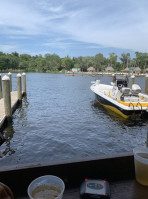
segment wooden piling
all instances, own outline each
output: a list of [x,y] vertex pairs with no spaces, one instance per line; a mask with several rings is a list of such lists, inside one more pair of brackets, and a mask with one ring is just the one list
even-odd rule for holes
[[10,81],[9,77],[5,75],[2,79],[3,91],[4,104],[5,114],[8,120],[10,120],[12,115],[11,106],[11,101],[10,86]]
[[0,100],[2,97],[2,82],[1,73],[0,76]]
[[9,71],[8,75],[10,80],[10,92],[12,92],[12,75]]
[[145,80],[145,94],[148,94],[148,75],[146,75]]
[[130,78],[130,89],[132,89],[132,85],[134,84],[135,76],[133,74]]
[[24,73],[22,73],[22,78],[23,90],[23,95],[26,95],[26,74]]
[[[2,88],[3,93],[2,94],[3,98],[0,99],[0,130],[4,128],[4,127],[7,122],[4,121],[12,121],[12,114],[16,109],[22,98],[22,89],[21,80],[21,76],[19,73],[17,76],[17,85],[18,91],[14,91],[10,92],[10,80],[8,76],[4,76],[0,82],[1,82]],[[0,76],[1,78],[1,74]]]
[[112,74],[112,81],[114,84],[115,80],[115,74]]
[[21,101],[22,99],[22,86],[21,79],[21,75],[19,72],[17,75],[17,86],[18,96],[18,100]]

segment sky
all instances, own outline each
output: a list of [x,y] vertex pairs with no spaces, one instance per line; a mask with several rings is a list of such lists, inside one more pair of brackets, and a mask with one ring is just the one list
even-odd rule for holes
[[32,55],[36,55],[49,53],[51,54],[55,53],[62,57],[68,56],[72,57],[85,56],[94,56],[99,53],[102,53],[107,58],[112,51],[118,55],[125,53],[129,53],[134,57],[135,51],[142,52],[148,52],[148,0],[0,0],[0,51],[7,53],[17,52],[20,54],[26,53]]

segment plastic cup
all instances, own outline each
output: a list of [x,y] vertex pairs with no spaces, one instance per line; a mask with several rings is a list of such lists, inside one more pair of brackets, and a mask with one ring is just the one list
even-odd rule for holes
[[[58,199],[62,199],[63,194],[65,189],[65,185],[64,183],[59,177],[51,175],[47,175],[39,177],[34,180],[29,184],[27,192],[30,199],[36,199],[38,194],[38,198],[43,199],[41,198],[45,198],[49,199],[51,198]],[[56,196],[55,194],[56,191]]]
[[148,148],[141,147],[133,149],[134,157],[135,169],[135,173],[137,182],[141,183],[140,184],[148,186]]

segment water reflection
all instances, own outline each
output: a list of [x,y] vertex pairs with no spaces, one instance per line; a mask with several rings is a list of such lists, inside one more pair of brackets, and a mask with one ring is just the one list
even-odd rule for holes
[[22,102],[20,102],[16,110],[12,116],[12,120],[8,122],[7,128],[4,129],[2,133],[5,140],[6,141],[2,144],[5,144],[5,148],[3,152],[1,153],[5,156],[10,156],[15,153],[16,149],[15,150],[14,146],[10,143],[13,142],[14,133],[15,133],[14,127],[15,123],[12,121],[16,121],[14,120],[17,119],[17,124],[23,120],[21,119],[24,119],[24,121],[27,116],[27,109],[29,105],[29,103],[26,96],[24,96],[22,100]]
[[3,133],[5,138],[5,143],[6,147],[4,151],[3,150],[3,155],[9,155],[9,156],[15,153],[15,149],[11,147],[11,141],[13,137],[14,133],[13,122],[11,123],[9,123],[6,131],[5,129]]

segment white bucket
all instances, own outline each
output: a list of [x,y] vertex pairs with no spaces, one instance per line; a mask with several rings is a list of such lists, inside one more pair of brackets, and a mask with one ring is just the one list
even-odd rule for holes
[[39,177],[32,181],[28,187],[28,190],[27,190],[29,198],[32,199],[40,198],[41,199],[46,198],[50,199],[51,198],[58,199],[62,199],[63,194],[65,189],[65,185],[64,183],[59,177],[51,175],[47,175]]
[[133,149],[134,157],[135,169],[135,173],[137,182],[141,183],[140,184],[148,186],[148,148],[142,147],[138,147],[140,148],[136,147],[138,148]]

